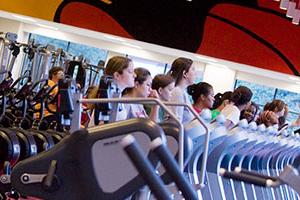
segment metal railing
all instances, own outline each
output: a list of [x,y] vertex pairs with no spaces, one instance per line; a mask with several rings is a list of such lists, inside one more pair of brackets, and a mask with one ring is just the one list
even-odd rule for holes
[[158,105],[176,122],[179,128],[179,151],[178,162],[180,170],[183,171],[184,169],[184,129],[182,124],[175,115],[167,106],[181,106],[185,107],[191,111],[191,112],[203,127],[205,130],[205,138],[201,169],[200,174],[200,184],[203,185],[204,183],[205,175],[207,160],[209,144],[210,137],[210,133],[207,127],[196,112],[190,105],[185,103],[167,102],[163,102],[158,99],[154,98],[112,98],[108,99],[106,98],[100,99],[102,98],[96,99],[82,99],[82,94],[74,94],[74,110],[72,120],[71,128],[71,132],[80,129],[81,109],[81,103],[125,103],[129,104],[134,103],[132,104],[140,103],[138,104]]

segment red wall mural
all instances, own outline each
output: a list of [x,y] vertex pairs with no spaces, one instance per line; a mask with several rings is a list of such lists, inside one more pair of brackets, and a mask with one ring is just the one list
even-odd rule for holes
[[81,0],[74,1],[66,0],[60,4],[55,14],[54,21],[62,23],[139,40],[188,51],[215,57],[290,74],[299,75],[300,69],[300,27],[291,23],[290,19],[286,18],[285,12],[279,9],[279,3],[271,0],[195,0],[191,1],[181,0],[163,0],[159,1],[139,0],[132,0],[128,1],[120,0],[108,0],[104,1],[96,0],[92,0],[88,2]]

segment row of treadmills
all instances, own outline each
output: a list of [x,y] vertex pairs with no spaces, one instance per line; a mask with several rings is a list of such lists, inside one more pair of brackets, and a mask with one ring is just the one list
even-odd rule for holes
[[[248,123],[245,119],[240,121],[236,127],[228,131],[223,125],[225,119],[221,114],[215,123],[208,124],[211,131],[209,151],[207,161],[206,184],[201,191],[200,195],[204,199],[299,199],[297,192],[290,187],[291,185],[300,191],[300,185],[298,173],[295,168],[284,168],[288,165],[292,165],[300,154],[300,138],[299,136],[285,130],[280,133],[277,131],[277,127],[270,127],[266,128],[263,124],[258,126],[255,122]],[[199,170],[202,152],[204,136],[198,136],[197,145],[193,147],[192,155],[190,157],[188,167],[191,183],[199,183],[198,176],[195,176]],[[195,125],[194,129],[185,132],[199,132]],[[284,182],[290,185],[283,185]],[[221,174],[227,178],[220,176]]]
[[[181,199],[249,199],[300,199],[298,193],[300,189],[300,178],[298,174],[300,137],[284,131],[279,134],[276,128],[262,125],[257,126],[254,121],[249,124],[246,120],[241,120],[236,127],[228,131],[224,126],[225,119],[221,114],[214,122],[210,123],[209,110],[202,117],[210,131],[210,138],[205,177],[205,184],[199,186],[202,157],[204,149],[205,129],[195,120],[185,127],[184,157],[185,161],[184,174],[180,171],[175,161],[178,157],[178,127],[171,122],[158,124],[146,119],[130,119],[84,130],[79,130],[66,137],[51,149],[19,162],[12,170],[11,174],[5,174],[0,177],[1,184],[8,184],[22,195],[54,200],[59,199]],[[123,140],[128,135],[132,136],[129,143]],[[129,148],[133,142],[139,148]],[[151,189],[152,195],[148,194]],[[6,178],[6,182],[1,181]]]

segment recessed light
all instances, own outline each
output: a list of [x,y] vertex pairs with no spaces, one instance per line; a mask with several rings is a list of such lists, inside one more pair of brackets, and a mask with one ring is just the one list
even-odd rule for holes
[[294,81],[300,81],[300,79],[296,77],[289,76],[289,80],[290,79]]
[[102,36],[108,39],[115,40],[123,42],[125,42],[125,40],[121,38],[113,36],[107,35]]
[[50,26],[44,25],[45,24],[41,24],[37,23],[39,24],[35,24],[41,27],[54,30],[58,30],[58,28]]
[[229,69],[229,67],[225,65],[217,63],[213,63],[209,62],[208,64],[214,66],[221,67],[219,68]]
[[202,60],[206,61],[215,62],[217,63],[218,61],[216,59],[202,56],[198,55],[195,56],[195,57]]
[[33,22],[38,22],[30,17],[23,16],[19,15],[12,15],[13,17],[19,19],[28,21]]
[[112,1],[110,0],[101,0],[102,2],[108,4],[108,5],[112,4]]
[[280,9],[285,10],[287,10],[287,8],[282,6],[281,8],[280,6]]
[[135,48],[141,49],[143,48],[137,45],[135,45],[128,43],[124,42],[121,44],[127,45],[125,46],[129,46]]

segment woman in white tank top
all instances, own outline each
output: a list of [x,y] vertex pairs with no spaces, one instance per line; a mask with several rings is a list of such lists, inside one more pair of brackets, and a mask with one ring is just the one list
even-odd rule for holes
[[[107,64],[104,72],[105,76],[111,76],[118,89],[119,93],[122,93],[124,89],[130,87],[134,87],[134,80],[136,76],[134,72],[134,68],[132,60],[128,58],[120,56],[115,56],[111,58],[110,58]],[[127,112],[125,108],[124,104],[120,103],[119,102],[117,110],[116,121],[123,120],[127,119]],[[94,122],[93,115],[92,116],[89,125],[90,126],[95,126]]]
[[[191,104],[186,90],[189,85],[193,84],[196,78],[196,69],[191,59],[180,57],[173,61],[170,71],[167,73],[169,74],[174,78],[175,82],[175,87],[172,92],[171,95],[170,101],[174,102]],[[185,124],[191,121],[194,117],[192,113],[185,107],[179,106],[172,106],[174,107],[170,107],[170,108],[183,124]]]

